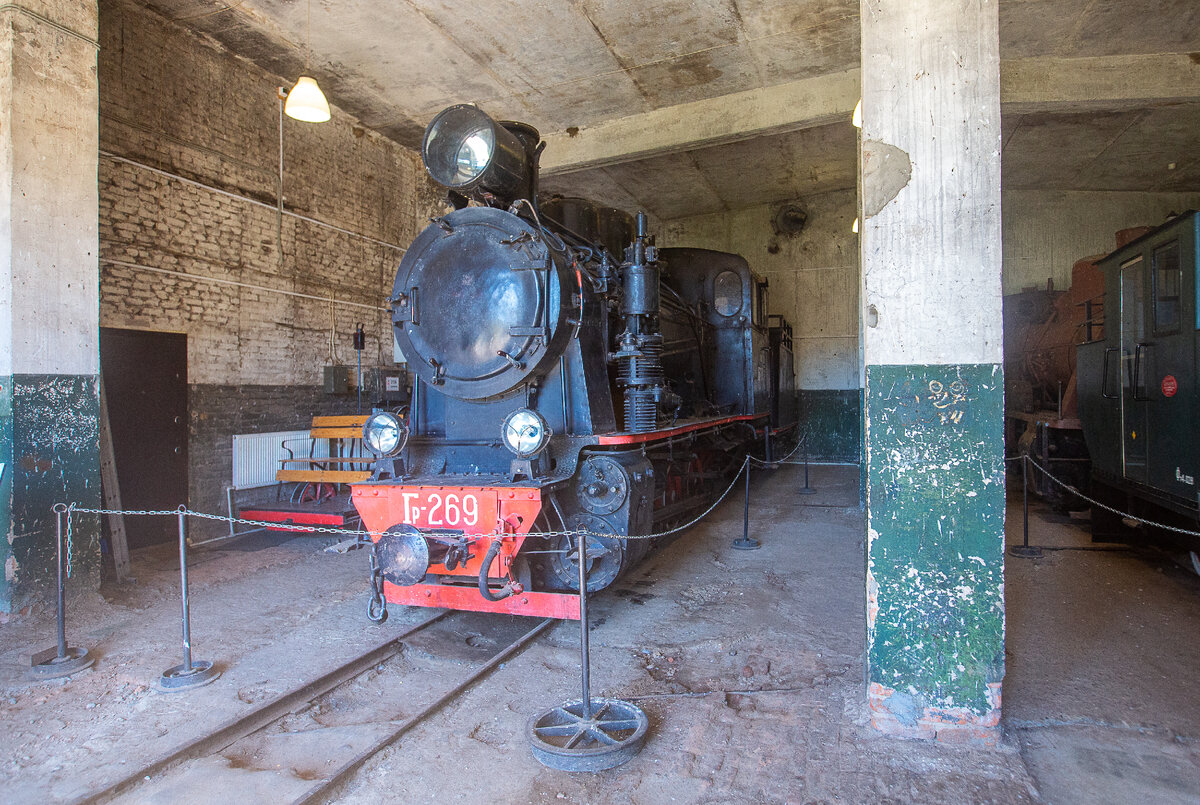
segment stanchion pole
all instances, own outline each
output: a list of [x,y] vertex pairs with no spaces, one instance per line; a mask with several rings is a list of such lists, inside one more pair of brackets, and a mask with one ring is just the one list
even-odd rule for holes
[[71,526],[70,513],[66,505],[58,502],[52,509],[56,516],[57,612],[56,618],[57,636],[57,645],[39,652],[31,656],[32,673],[39,678],[57,678],[72,674],[91,666],[95,662],[86,648],[68,646],[65,631],[65,568],[66,552],[64,548],[64,519],[69,531]]
[[803,436],[803,451],[804,474],[805,482],[804,487],[798,490],[799,494],[808,495],[816,494],[817,490],[811,487],[809,481],[809,464],[808,431]]
[[187,566],[186,522],[187,508],[182,505],[177,508],[181,586],[182,631],[183,663],[164,671],[159,681],[159,690],[165,692],[174,692],[207,684],[219,677],[220,671],[209,661],[193,662],[191,653],[189,596]]
[[572,772],[593,772],[613,768],[627,761],[637,754],[643,746],[648,729],[648,720],[644,712],[634,704],[620,699],[601,697],[593,699],[590,693],[590,667],[586,543],[589,534],[581,532],[578,536],[581,673],[581,702],[568,702],[533,717],[528,723],[527,734],[535,758],[547,767]]
[[1029,542],[1029,498],[1028,494],[1029,458],[1027,454],[1022,454],[1023,515],[1023,544],[1019,546],[1013,546],[1008,550],[1011,555],[1023,558],[1034,558],[1041,557],[1043,552],[1040,547],[1030,547]]
[[592,704],[590,694],[590,654],[589,649],[588,604],[586,553],[586,534],[580,534],[578,540],[580,600],[579,599],[580,617],[581,675],[583,717],[590,720],[592,716]]
[[750,491],[750,473],[751,467],[750,460],[748,456],[744,463],[743,470],[745,474],[745,499],[744,512],[743,535],[732,543],[732,547],[739,550],[753,550],[761,548],[761,544],[757,539],[749,537]]

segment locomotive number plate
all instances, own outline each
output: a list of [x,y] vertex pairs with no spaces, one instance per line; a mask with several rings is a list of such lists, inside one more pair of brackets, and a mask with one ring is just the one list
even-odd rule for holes
[[470,533],[491,531],[496,525],[498,517],[498,500],[495,492],[490,490],[467,490],[455,488],[434,488],[409,491],[405,490],[400,493],[403,507],[403,521],[419,528],[449,528],[460,529]]

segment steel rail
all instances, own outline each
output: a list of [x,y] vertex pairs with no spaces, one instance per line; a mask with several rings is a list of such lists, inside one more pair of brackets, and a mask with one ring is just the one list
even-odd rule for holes
[[217,753],[239,740],[267,726],[302,705],[352,679],[399,651],[400,641],[428,627],[452,613],[445,611],[419,623],[400,634],[394,636],[367,652],[309,682],[282,695],[263,706],[232,720],[105,788],[76,801],[76,805],[96,805],[109,802],[185,762]]
[[292,805],[311,805],[328,802],[331,798],[337,796],[358,770],[374,757],[412,729],[440,710],[514,654],[557,621],[549,617],[494,656],[486,663],[437,700],[406,720],[395,730],[342,766],[329,778],[315,785],[299,798],[293,801]]

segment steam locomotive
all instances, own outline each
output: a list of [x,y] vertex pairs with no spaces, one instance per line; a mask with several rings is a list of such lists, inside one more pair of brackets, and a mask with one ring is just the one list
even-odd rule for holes
[[410,246],[397,270],[391,301],[395,339],[414,379],[408,412],[375,411],[363,428],[363,442],[375,457],[371,479],[352,485],[351,499],[373,537],[371,618],[386,617],[386,603],[578,619],[579,553],[572,532],[586,532],[587,590],[605,588],[649,550],[652,540],[627,537],[651,535],[688,521],[710,504],[740,468],[745,454],[781,447],[796,426],[789,324],[767,318],[767,286],[739,255],[699,249],[655,247],[645,218],[571,197],[538,200],[539,133],[527,124],[495,121],[473,105],[456,105],[439,112],[425,131],[421,156],[431,177],[447,189],[453,210],[431,221]]

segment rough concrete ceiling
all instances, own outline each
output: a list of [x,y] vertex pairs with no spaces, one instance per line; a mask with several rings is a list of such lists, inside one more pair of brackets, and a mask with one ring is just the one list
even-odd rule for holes
[[[600,126],[613,120],[773,88],[857,68],[859,33],[858,0],[397,0],[318,0],[311,7],[311,69],[334,102],[380,132],[415,147],[426,122],[446,104],[473,101],[498,118],[528,121],[546,134]],[[549,176],[547,188],[594,196],[614,205],[643,207],[663,219],[730,209],[855,185],[854,130],[822,119],[795,129],[701,147],[680,146],[672,152]],[[1127,190],[1196,189],[1197,103],[1139,103],[1127,101],[1121,111],[1044,109],[1005,116],[1005,183],[1014,186]],[[1200,52],[1200,2],[1186,0],[1000,0],[1001,56],[1005,60]],[[280,75],[296,75],[305,67],[306,0],[142,0],[153,9],[217,40],[228,49]]]
[[661,220],[731,210],[855,186],[856,131],[844,122],[603,167],[557,175],[543,180],[543,189],[568,195],[584,195],[614,206],[641,208]]

